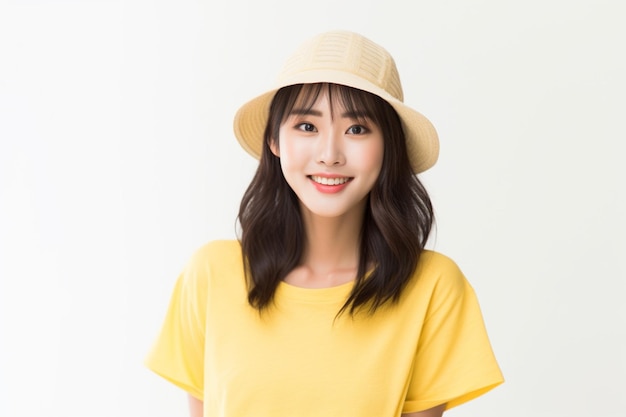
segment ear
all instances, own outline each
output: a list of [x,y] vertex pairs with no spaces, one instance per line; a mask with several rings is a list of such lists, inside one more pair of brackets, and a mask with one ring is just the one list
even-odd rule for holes
[[277,140],[273,138],[269,140],[269,146],[271,151],[276,157],[280,157],[280,151],[278,143],[278,140]]

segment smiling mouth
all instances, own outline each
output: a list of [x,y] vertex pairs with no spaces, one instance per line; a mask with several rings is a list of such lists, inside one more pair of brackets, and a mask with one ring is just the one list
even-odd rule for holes
[[341,185],[346,183],[351,180],[352,180],[352,177],[339,177],[331,178],[312,175],[308,177],[313,180],[315,182],[322,185]]

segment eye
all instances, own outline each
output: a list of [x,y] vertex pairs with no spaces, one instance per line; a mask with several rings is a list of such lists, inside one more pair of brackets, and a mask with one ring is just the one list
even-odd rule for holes
[[316,130],[315,126],[309,123],[301,123],[296,126],[297,129],[307,132],[315,132]]
[[350,127],[349,127],[346,133],[354,135],[360,135],[364,134],[368,132],[368,129],[365,127],[361,125],[354,125]]

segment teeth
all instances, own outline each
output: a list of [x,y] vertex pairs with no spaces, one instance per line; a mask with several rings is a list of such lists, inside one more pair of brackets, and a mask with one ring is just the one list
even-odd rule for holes
[[346,182],[350,179],[345,177],[337,178],[331,178],[316,176],[311,176],[312,180],[316,182],[323,185],[338,185],[346,183]]

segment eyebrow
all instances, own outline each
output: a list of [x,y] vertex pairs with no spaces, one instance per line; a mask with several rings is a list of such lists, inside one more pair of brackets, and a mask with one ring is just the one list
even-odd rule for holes
[[322,112],[318,111],[319,110],[300,108],[295,108],[291,110],[290,114],[295,115],[310,115],[320,117],[322,117]]
[[[367,119],[371,119],[371,117],[368,113],[364,112],[354,111],[349,111],[341,114],[342,118],[354,119],[355,120]],[[298,108],[293,108],[290,113],[292,115],[309,115],[313,116],[322,117],[323,113],[320,111],[312,109]]]
[[347,118],[357,120],[367,119],[371,119],[371,115],[366,112],[358,111],[348,111],[350,112],[345,112],[341,114],[342,118]]

